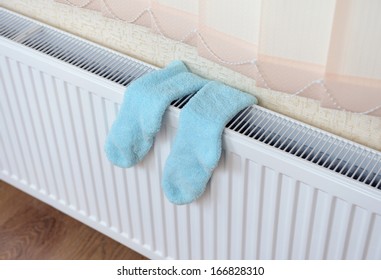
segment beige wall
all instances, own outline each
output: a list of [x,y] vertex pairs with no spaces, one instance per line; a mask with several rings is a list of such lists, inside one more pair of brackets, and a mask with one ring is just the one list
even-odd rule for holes
[[[318,101],[301,97],[290,97],[290,95],[255,87],[255,81],[240,74],[200,57],[194,47],[169,40],[151,32],[147,28],[104,17],[97,12],[72,7],[57,3],[52,0],[0,0],[0,6],[5,7],[55,26],[121,52],[159,66],[163,66],[173,59],[180,59],[186,62],[194,72],[211,79],[215,79],[251,93],[258,97],[260,105],[336,134],[381,151],[381,118],[321,108]],[[190,9],[188,6],[183,9]]]

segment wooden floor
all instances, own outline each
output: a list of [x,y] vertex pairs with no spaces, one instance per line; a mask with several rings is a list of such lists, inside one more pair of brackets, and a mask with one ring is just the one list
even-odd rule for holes
[[113,240],[32,197],[1,181],[0,182],[0,259],[109,259],[132,259],[137,260],[146,258]]

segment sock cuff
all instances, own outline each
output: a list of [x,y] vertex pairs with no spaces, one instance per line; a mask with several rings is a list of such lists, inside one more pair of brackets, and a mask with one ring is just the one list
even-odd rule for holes
[[168,105],[167,103],[196,92],[205,85],[207,84],[208,80],[190,72],[182,61],[173,61],[165,68],[151,72],[133,82],[126,90],[127,95],[132,95],[127,98],[138,99],[139,103],[143,102],[147,104],[155,104],[153,103],[163,104],[160,106]]
[[165,93],[172,102],[175,98],[180,98],[186,95],[197,92],[199,90],[207,84],[209,81],[197,75],[190,72],[183,72],[179,73],[161,84],[162,86],[168,89]]
[[164,76],[173,76],[179,73],[184,72],[189,72],[189,71],[186,65],[180,60],[175,60],[171,62],[164,68],[156,70],[156,73],[159,75]]
[[219,123],[220,125],[224,125],[243,109],[254,104],[257,104],[257,100],[254,96],[215,81],[211,81],[202,88],[188,103],[184,108],[184,114],[187,114],[195,116],[201,116],[205,121],[209,121],[213,123]]

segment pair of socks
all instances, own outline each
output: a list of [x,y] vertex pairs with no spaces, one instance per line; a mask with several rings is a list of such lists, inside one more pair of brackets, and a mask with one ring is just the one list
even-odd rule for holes
[[197,92],[184,107],[180,113],[179,127],[169,156],[165,164],[162,185],[166,197],[174,204],[184,204],[189,203],[199,198],[204,191],[214,169],[217,165],[221,154],[221,139],[223,130],[227,122],[243,109],[257,102],[255,97],[214,81],[209,81],[189,72],[185,65],[180,61],[174,61],[165,68],[147,74],[136,80],[127,88],[120,111],[107,137],[105,145],[105,151],[108,158],[112,163],[120,167],[130,167],[142,160],[152,146],[155,136],[160,129],[162,118],[166,109],[172,101],[193,93]]
[[192,93],[196,92],[205,85],[208,81],[188,71],[187,67],[180,61],[173,61],[166,68],[151,72],[135,80],[127,87],[121,107],[117,117],[112,126],[106,140],[105,147],[105,151],[108,158],[112,163],[120,167],[125,168],[130,167],[138,163],[147,154],[153,143],[155,136],[160,129],[163,115],[171,102]]

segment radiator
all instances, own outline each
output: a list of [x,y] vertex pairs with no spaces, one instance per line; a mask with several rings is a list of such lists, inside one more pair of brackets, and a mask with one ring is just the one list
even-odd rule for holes
[[250,107],[236,116],[226,127],[223,134],[223,153],[204,194],[199,200],[188,205],[176,206],[167,201],[160,186],[163,167],[176,131],[179,113],[187,98],[176,101],[167,110],[162,127],[149,154],[140,164],[128,169],[121,169],[110,164],[103,153],[103,143],[120,105],[125,87],[133,80],[156,68],[147,64],[0,8],[0,179],[33,196],[142,254],[153,259],[381,259],[381,153],[367,148],[257,106]]

